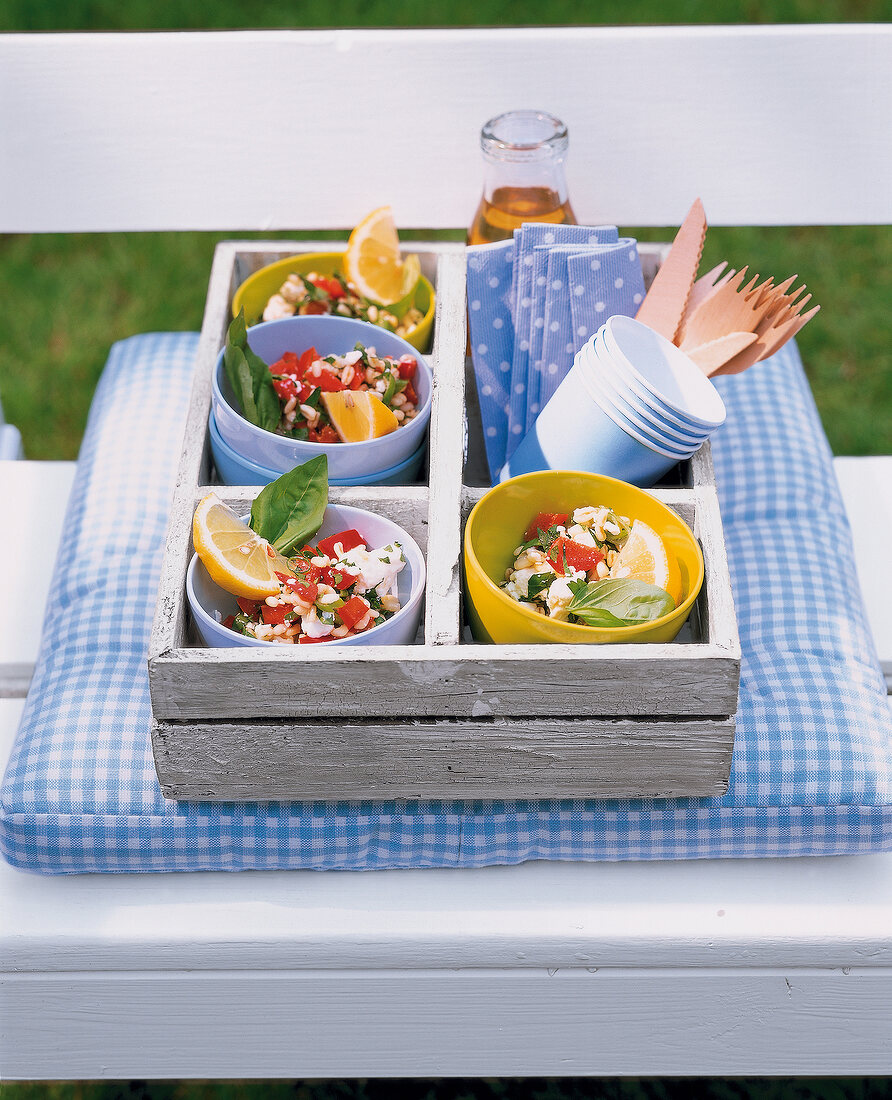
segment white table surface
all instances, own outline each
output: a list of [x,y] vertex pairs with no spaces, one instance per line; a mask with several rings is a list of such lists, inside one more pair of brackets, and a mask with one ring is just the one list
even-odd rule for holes
[[[868,1075],[892,1073],[892,853],[853,857],[600,864],[532,862],[515,867],[373,872],[38,876],[17,871],[0,861],[0,1076],[10,1079],[512,1075]],[[18,722],[22,699],[0,699],[0,759],[5,760]]]

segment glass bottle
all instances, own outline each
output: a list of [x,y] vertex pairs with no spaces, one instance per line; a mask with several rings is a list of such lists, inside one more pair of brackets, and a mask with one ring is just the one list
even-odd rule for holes
[[515,228],[526,222],[576,223],[569,201],[564,170],[564,162],[568,145],[568,132],[563,122],[547,113],[530,110],[519,110],[505,113],[490,120],[482,127],[480,139],[484,162],[483,195],[468,236],[468,244],[485,244],[511,237]]

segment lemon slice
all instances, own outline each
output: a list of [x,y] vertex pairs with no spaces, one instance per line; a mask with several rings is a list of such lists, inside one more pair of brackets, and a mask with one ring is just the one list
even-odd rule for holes
[[323,392],[321,398],[332,425],[342,441],[349,443],[367,441],[392,433],[400,426],[393,411],[375,394],[369,391],[347,391]]
[[668,592],[677,606],[681,597],[681,574],[675,559],[669,555],[663,542],[658,533],[641,520],[634,520],[627,541],[618,554],[608,576],[614,578],[634,578],[661,588]]
[[193,519],[193,542],[196,552],[213,580],[222,588],[233,595],[259,599],[279,593],[279,581],[274,573],[279,572],[293,575],[287,560],[245,524],[237,514],[212,493],[202,499],[196,509]]
[[344,268],[348,279],[361,295],[379,304],[389,305],[405,297],[416,284],[420,275],[420,267],[417,255],[411,253],[403,262],[401,258],[399,240],[391,208],[385,205],[373,211],[356,226],[350,236],[344,256]]

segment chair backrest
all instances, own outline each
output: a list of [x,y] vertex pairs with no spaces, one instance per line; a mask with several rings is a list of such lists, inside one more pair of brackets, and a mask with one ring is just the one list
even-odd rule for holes
[[478,134],[484,120],[513,107],[538,107],[562,117],[570,128],[569,182],[579,220],[637,225],[677,225],[695,195],[701,195],[713,224],[878,224],[892,220],[892,27],[882,25],[809,25],[805,26],[388,30],[0,35],[0,232],[219,229],[347,228],[374,206],[390,202],[402,227],[465,226],[479,198],[481,175]]

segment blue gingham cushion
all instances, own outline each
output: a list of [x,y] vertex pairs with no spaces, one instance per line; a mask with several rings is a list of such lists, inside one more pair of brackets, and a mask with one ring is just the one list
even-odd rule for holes
[[503,802],[190,804],[163,800],[156,780],[149,742],[149,702],[145,659],[172,485],[197,341],[193,334],[139,336],[115,346],[94,399],[49,602],[50,622],[0,796],[0,843],[6,858],[19,867],[48,873],[269,868],[363,869],[513,863],[535,858],[593,860],[810,855],[863,852],[892,846],[892,732],[882,680],[852,569],[850,538],[826,443],[794,346],[737,377],[719,379],[729,419],[714,438],[714,451],[743,651],[741,694],[730,790],[722,799]]

